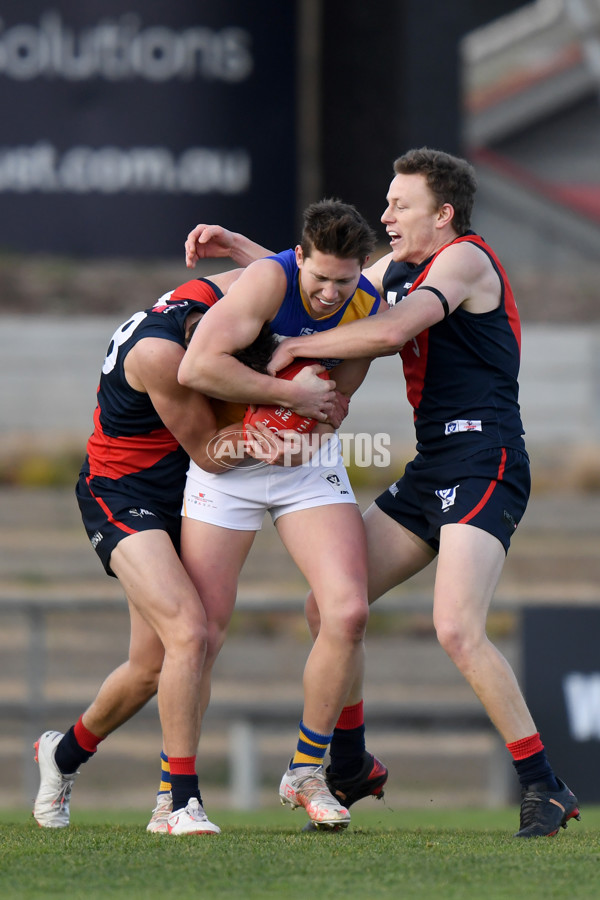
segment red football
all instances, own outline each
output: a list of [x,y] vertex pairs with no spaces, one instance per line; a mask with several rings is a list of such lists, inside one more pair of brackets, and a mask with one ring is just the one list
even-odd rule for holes
[[[261,405],[256,408],[253,413],[248,406],[244,419],[244,425],[260,423],[276,433],[283,430],[293,430],[300,434],[308,433],[316,426],[317,420],[313,418],[299,415],[288,408],[272,405]],[[310,359],[298,359],[277,373],[276,377],[291,380],[299,372],[307,366],[318,364],[318,360]],[[318,375],[325,380],[329,380],[329,373],[325,371]]]

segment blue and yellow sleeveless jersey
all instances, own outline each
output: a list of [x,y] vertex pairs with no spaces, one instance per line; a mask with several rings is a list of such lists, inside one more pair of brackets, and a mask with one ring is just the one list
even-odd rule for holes
[[[378,311],[381,301],[379,294],[365,276],[361,275],[355,292],[336,312],[318,319],[312,315],[308,304],[302,294],[294,249],[290,249],[268,258],[278,262],[282,267],[287,277],[287,291],[278,312],[270,324],[272,332],[280,338],[312,334],[330,329],[374,314]],[[322,361],[329,368],[338,363],[339,360]]]

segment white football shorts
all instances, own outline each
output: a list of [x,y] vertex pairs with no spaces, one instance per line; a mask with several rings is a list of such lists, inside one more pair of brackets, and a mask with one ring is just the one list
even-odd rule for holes
[[325,505],[356,502],[342,458],[339,439],[335,436],[305,464],[294,468],[260,463],[252,459],[246,459],[239,465],[221,474],[208,473],[191,461],[188,471],[183,499],[182,516],[233,530],[257,531],[261,529],[265,512],[269,512],[274,523],[282,514]]

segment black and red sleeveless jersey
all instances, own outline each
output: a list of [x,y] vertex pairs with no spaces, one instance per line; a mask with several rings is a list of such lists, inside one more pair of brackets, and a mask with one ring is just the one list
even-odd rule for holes
[[[518,399],[518,377],[520,362],[521,334],[519,318],[512,290],[506,274],[496,255],[480,236],[470,232],[452,242],[472,242],[486,253],[499,278],[502,298],[498,307],[486,313],[474,314],[460,307],[440,322],[425,330],[406,344],[401,351],[408,399],[413,409],[418,451],[425,454],[442,452],[450,458],[464,457],[485,448],[501,446],[524,450],[523,430]],[[439,252],[420,265],[392,262],[384,274],[383,285],[386,298],[392,306],[423,282]]]
[[86,459],[82,470],[87,477],[119,480],[133,477],[138,489],[146,491],[148,496],[172,497],[173,502],[179,502],[185,481],[189,458],[159,417],[147,393],[132,389],[125,376],[124,364],[127,354],[140,340],[151,337],[172,341],[185,348],[185,321],[192,310],[200,308],[206,311],[222,295],[220,290],[207,279],[193,279],[161,297],[152,308],[137,312],[117,329],[111,339],[102,369],[97,394],[97,404],[94,414],[94,430],[88,441]]

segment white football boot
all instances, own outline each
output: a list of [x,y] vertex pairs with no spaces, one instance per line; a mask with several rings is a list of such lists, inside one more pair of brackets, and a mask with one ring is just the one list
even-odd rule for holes
[[170,792],[166,792],[157,794],[156,805],[152,812],[151,818],[146,828],[147,832],[158,833],[167,833],[168,829],[167,825],[169,816],[172,811],[172,797]]
[[55,828],[61,828],[69,826],[70,818],[70,799],[73,784],[78,772],[67,775],[62,774],[56,765],[55,758],[56,747],[64,735],[59,732],[47,731],[33,744],[36,751],[35,760],[39,763],[40,779],[40,786],[35,800],[33,814],[40,827]]
[[210,822],[202,806],[196,798],[190,798],[186,807],[175,811],[171,812],[167,820],[167,829],[169,834],[177,836],[184,835],[220,834],[220,828],[216,825]]
[[304,807],[311,821],[317,829],[339,830],[347,827],[351,820],[350,812],[332,795],[327,786],[322,766],[304,766],[287,770],[282,779],[279,790],[279,794],[282,805],[289,805],[294,809],[300,806]]

